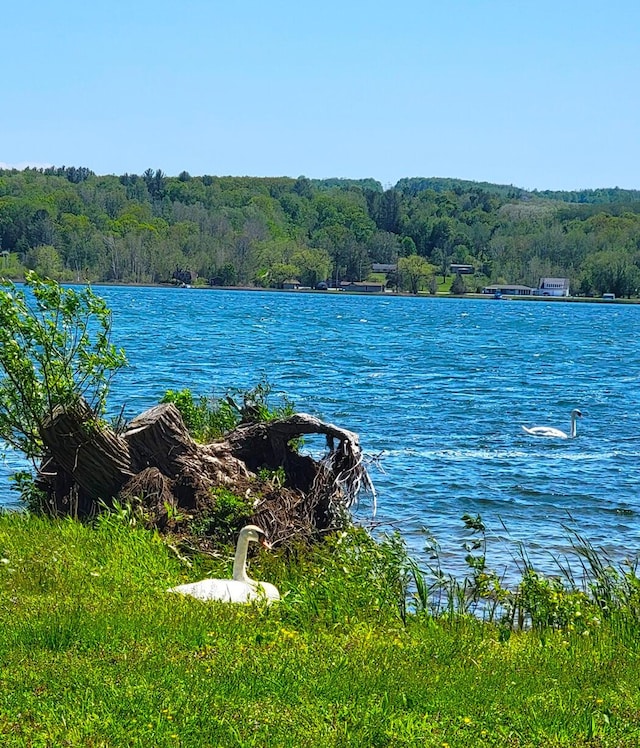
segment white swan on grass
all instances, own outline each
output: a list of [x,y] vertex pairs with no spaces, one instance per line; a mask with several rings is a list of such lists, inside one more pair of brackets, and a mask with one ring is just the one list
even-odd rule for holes
[[260,542],[265,533],[262,529],[254,525],[246,525],[240,532],[237,543],[234,560],[232,579],[207,579],[170,588],[168,591],[194,597],[198,599],[208,601],[215,600],[223,602],[242,603],[249,603],[253,601],[265,601],[269,603],[280,599],[280,594],[277,588],[271,583],[254,581],[248,577],[246,569],[246,559],[249,542]]
[[564,439],[575,438],[577,434],[577,418],[582,418],[581,410],[575,409],[570,414],[571,420],[570,433],[568,434],[561,430],[552,427],[540,426],[529,428],[522,426],[522,429],[528,434],[533,436],[559,438]]

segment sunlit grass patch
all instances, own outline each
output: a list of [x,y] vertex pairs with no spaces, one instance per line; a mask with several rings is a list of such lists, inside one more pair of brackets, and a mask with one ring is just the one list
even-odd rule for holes
[[317,548],[260,555],[251,559],[254,576],[276,582],[285,596],[277,606],[209,604],[165,593],[168,586],[205,572],[223,575],[229,570],[229,555],[184,563],[160,536],[111,517],[91,527],[67,520],[56,522],[23,515],[0,516],[0,591],[0,741],[3,746],[228,746],[591,746],[632,746],[639,740],[640,644],[633,625],[625,624],[622,610],[589,635],[554,627],[514,631],[503,637],[501,626],[464,613],[439,617],[400,604],[406,593],[402,546],[397,538],[375,543],[363,530],[336,536]]

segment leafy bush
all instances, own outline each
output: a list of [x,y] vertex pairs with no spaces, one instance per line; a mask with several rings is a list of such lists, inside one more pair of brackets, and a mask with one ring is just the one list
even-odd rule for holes
[[348,530],[328,535],[321,544],[290,546],[276,553],[260,554],[257,574],[262,578],[279,580],[288,593],[290,623],[297,625],[316,618],[320,615],[327,618],[327,622],[346,621],[361,616],[369,620],[395,622],[406,620],[409,589],[409,559],[405,543],[398,532],[376,539],[363,528],[351,527]]
[[98,417],[104,414],[110,382],[115,372],[126,364],[125,354],[110,342],[111,316],[107,304],[87,287],[79,291],[63,288],[55,282],[41,278],[28,270],[25,274],[25,289],[18,290],[13,283],[1,279],[0,304],[0,369],[4,375],[0,378],[0,437],[30,458],[37,459],[43,455],[41,428],[57,406],[71,404],[83,398]]
[[187,428],[195,439],[202,442],[211,441],[222,437],[236,426],[239,420],[236,412],[227,401],[194,395],[190,389],[186,388],[178,391],[168,389],[160,402],[165,403],[173,403],[179,410]]
[[[173,403],[179,410],[191,435],[200,442],[207,442],[222,438],[239,425],[240,421],[266,422],[291,415],[294,411],[293,405],[285,396],[280,404],[272,405],[270,401],[272,386],[263,378],[255,387],[247,391],[233,389],[222,398],[209,397],[201,395],[194,395],[190,389],[177,390],[168,390],[162,398],[161,403]],[[243,405],[237,404],[239,399]]]
[[11,485],[11,490],[16,491],[19,495],[27,510],[36,514],[42,514],[46,513],[47,505],[47,497],[45,493],[37,487],[33,474],[26,470],[23,470],[14,472],[9,478]]
[[195,520],[191,525],[191,530],[198,535],[204,535],[215,541],[225,543],[234,542],[238,528],[247,523],[254,510],[253,499],[246,496],[238,495],[223,487],[218,487],[210,490],[215,500],[213,511],[205,517]]

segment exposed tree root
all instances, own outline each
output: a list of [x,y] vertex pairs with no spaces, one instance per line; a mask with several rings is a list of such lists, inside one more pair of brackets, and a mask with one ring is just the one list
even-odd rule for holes
[[[363,461],[358,435],[303,413],[268,422],[242,423],[222,440],[204,445],[196,443],[187,431],[179,411],[172,403],[155,406],[134,419],[120,435],[94,417],[87,405],[81,402],[72,408],[56,410],[42,432],[49,454],[41,465],[38,486],[45,494],[44,509],[53,514],[75,514],[81,517],[91,516],[115,500],[133,502],[152,526],[184,532],[198,525],[216,532],[216,516],[220,522],[221,489],[238,500],[237,522],[251,521],[264,527],[272,542],[282,543],[294,538],[316,539],[328,531],[342,527],[349,522],[349,511],[364,490],[372,495],[375,508],[375,491]],[[319,460],[298,453],[294,444],[302,435],[321,434],[326,437],[327,453]]]

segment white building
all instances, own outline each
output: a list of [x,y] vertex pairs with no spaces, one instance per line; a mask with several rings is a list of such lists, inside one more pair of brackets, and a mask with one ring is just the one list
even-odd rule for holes
[[540,278],[539,286],[536,290],[536,295],[560,297],[568,297],[569,295],[570,282],[568,278],[556,278],[548,277],[546,278]]

